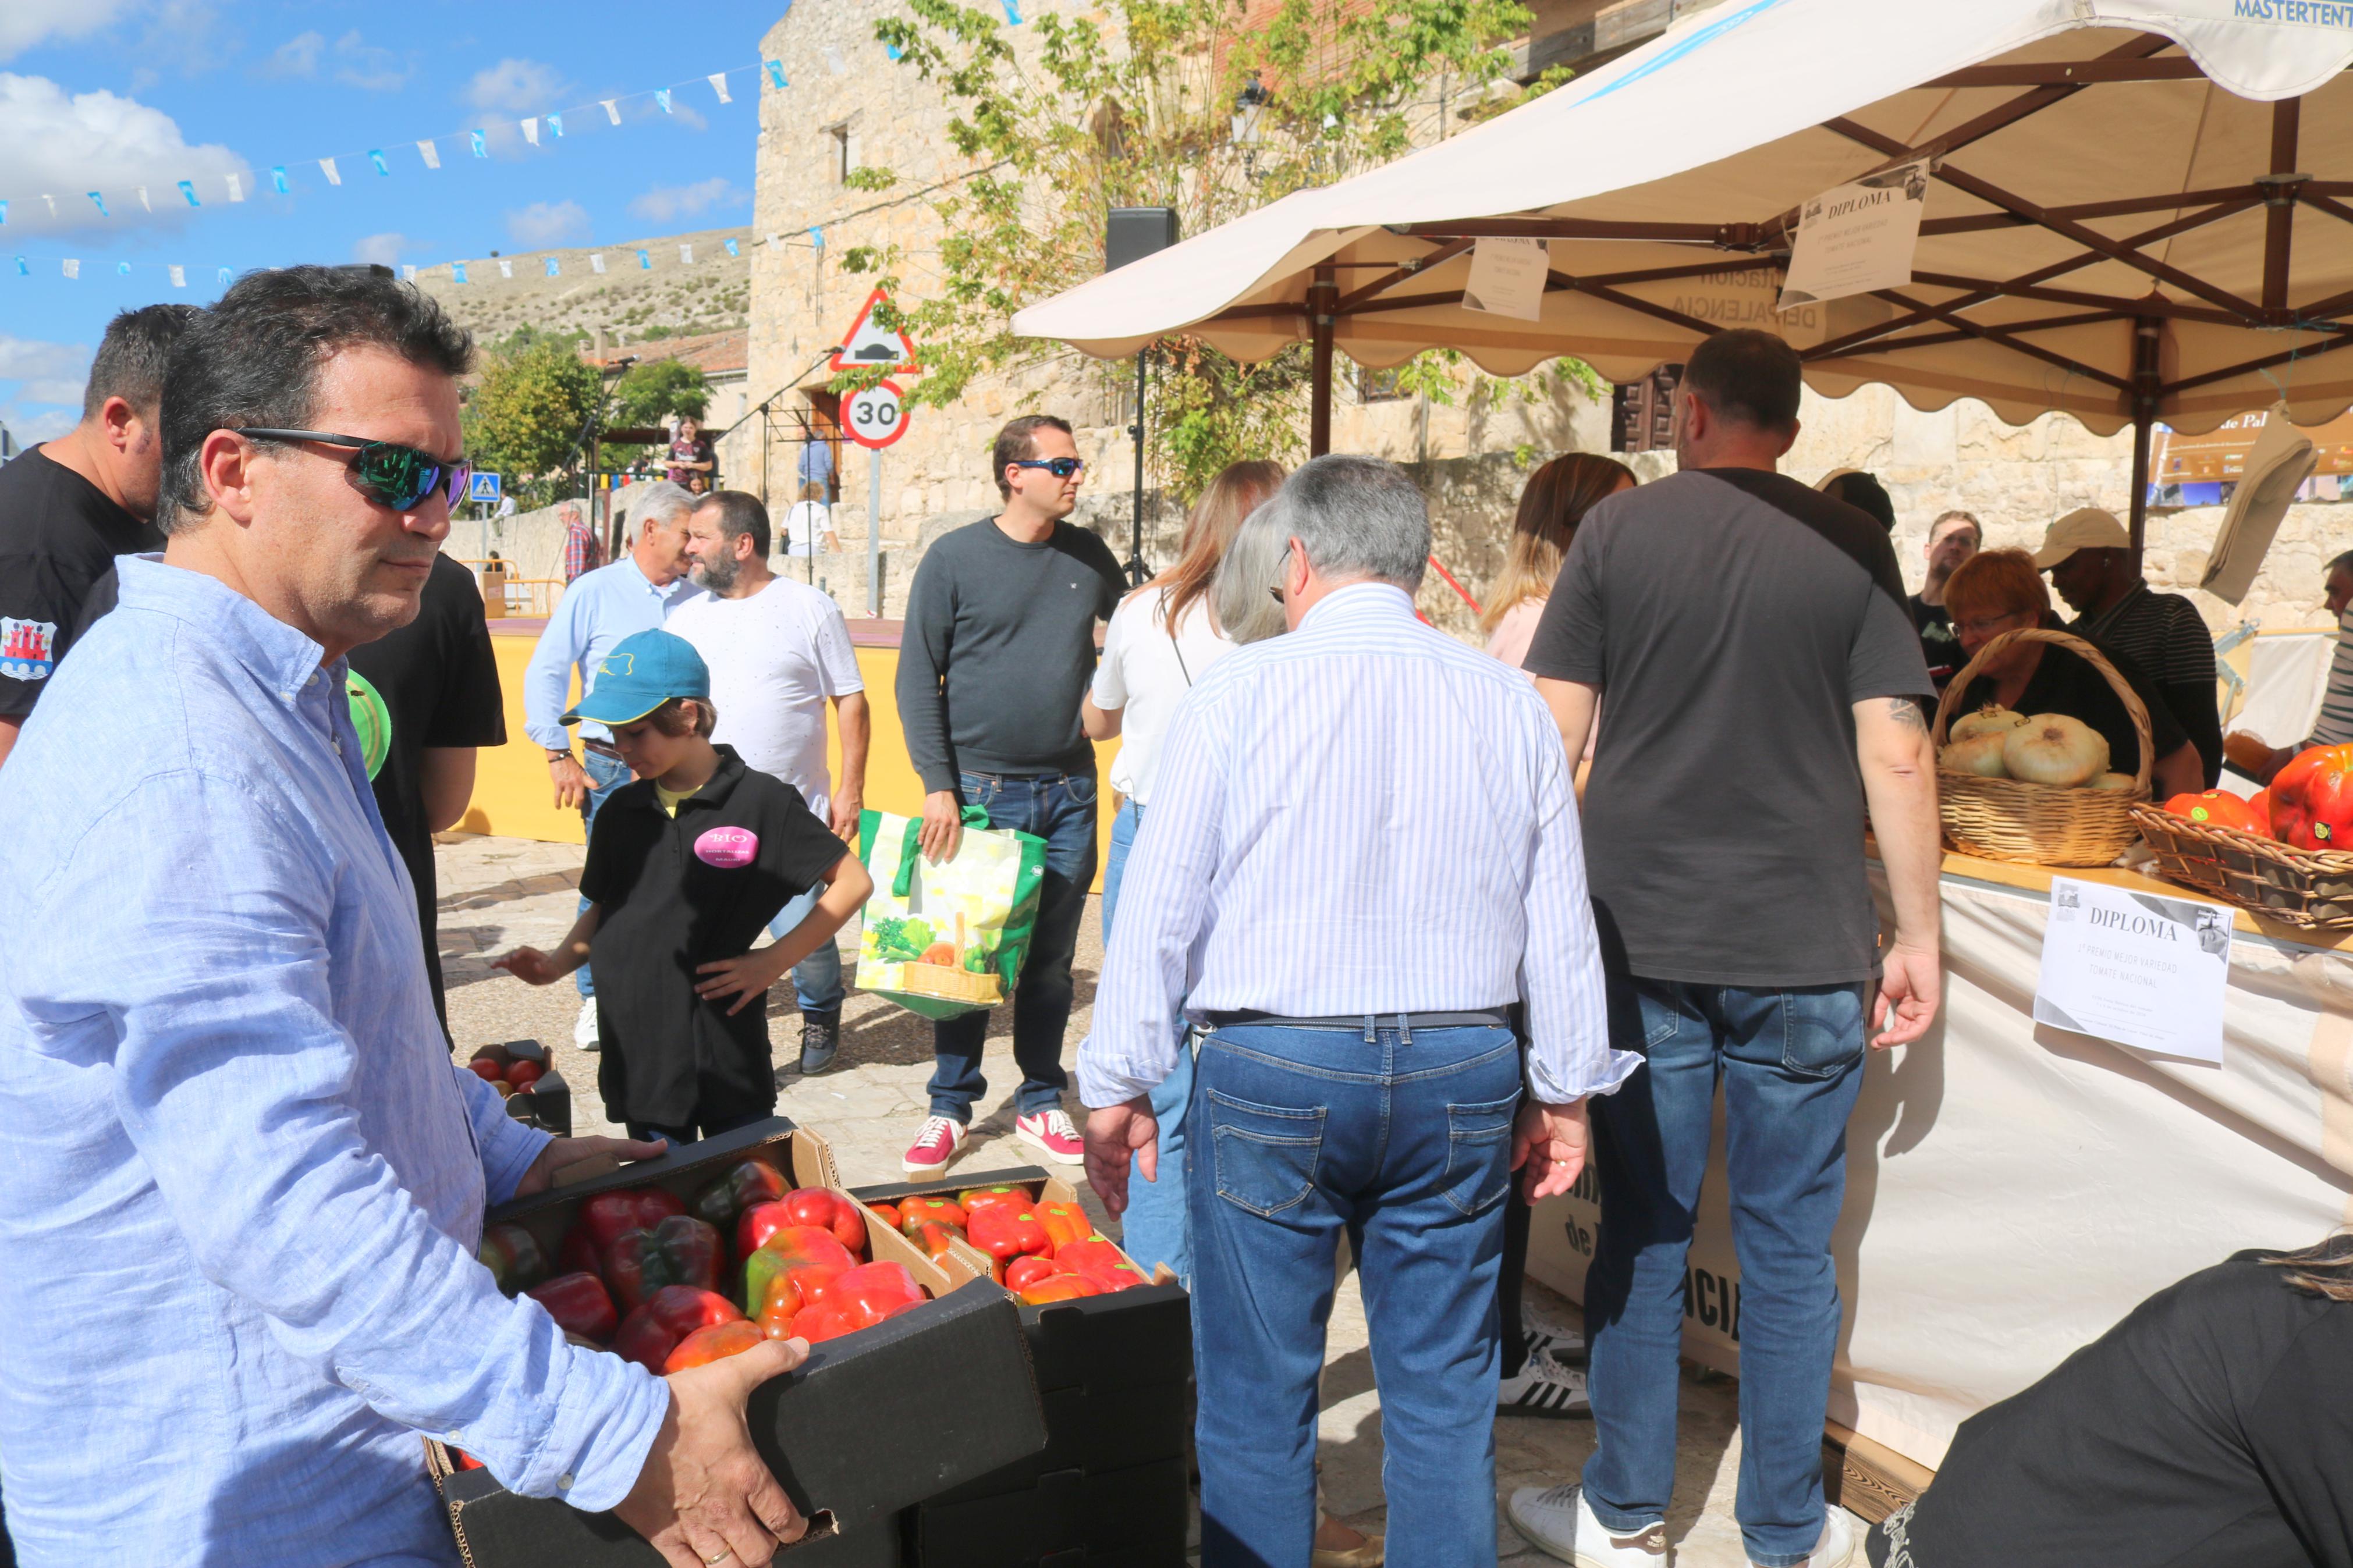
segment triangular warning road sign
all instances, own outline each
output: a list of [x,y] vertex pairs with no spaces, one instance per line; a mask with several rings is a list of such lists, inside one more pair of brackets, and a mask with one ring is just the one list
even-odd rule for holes
[[881,367],[901,374],[920,372],[912,343],[902,331],[881,327],[872,318],[877,304],[889,302],[885,291],[878,287],[867,299],[841,346],[836,349],[828,364],[834,372]]

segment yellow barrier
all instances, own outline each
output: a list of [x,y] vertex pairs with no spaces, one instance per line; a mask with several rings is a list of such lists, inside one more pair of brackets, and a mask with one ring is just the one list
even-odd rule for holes
[[[501,682],[508,744],[478,752],[474,792],[458,830],[573,844],[586,843],[578,812],[556,808],[543,750],[524,732],[523,678],[538,628],[506,628],[493,621],[491,638]],[[870,808],[909,815],[920,814],[924,792],[907,755],[894,697],[898,648],[861,646],[855,650],[873,717],[865,802]],[[1110,763],[1117,749],[1116,742],[1096,746],[1098,778],[1107,780]],[[1108,847],[1111,813],[1100,813],[1098,832],[1099,859]],[[839,739],[829,738],[828,759],[834,776],[839,778]]]

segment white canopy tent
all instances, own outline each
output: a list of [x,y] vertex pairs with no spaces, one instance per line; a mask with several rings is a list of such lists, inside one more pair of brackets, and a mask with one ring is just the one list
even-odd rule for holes
[[[2352,403],[2353,240],[2353,0],[1728,0],[1647,46],[1536,101],[1363,176],[1290,197],[1018,313],[1014,330],[1114,358],[1181,332],[1251,361],[1303,340],[1314,345],[1311,451],[1328,447],[1332,353],[1378,368],[1445,346],[1503,375],[1569,353],[1622,383],[1683,358],[1702,336],[1734,324],[1778,330],[1802,351],[1810,384],[1831,396],[1884,382],[1922,410],[1976,396],[2012,423],[2063,409],[2101,433],[2137,427],[2133,537],[2140,539],[2152,422],[2194,432],[2284,399],[2297,424],[2318,424]],[[1938,159],[1910,286],[1775,313],[1799,203],[1833,186],[1926,154]],[[1489,236],[1546,238],[1551,269],[1539,321],[1466,310],[1461,301],[1475,240]]]

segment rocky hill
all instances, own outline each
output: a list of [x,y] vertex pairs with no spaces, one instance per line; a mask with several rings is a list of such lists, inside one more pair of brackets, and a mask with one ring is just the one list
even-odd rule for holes
[[[544,331],[607,332],[616,343],[674,334],[721,331],[748,326],[753,231],[735,226],[624,241],[613,245],[543,249],[469,259],[466,283],[456,282],[453,263],[418,268],[414,280],[482,339],[496,340],[526,324]],[[607,271],[596,273],[591,258],[601,253]],[[500,259],[511,261],[512,277],[501,276]],[[741,255],[729,256],[724,242],[735,239]],[[681,261],[681,246],[691,247],[692,262]],[[557,261],[557,276],[545,272],[550,256]],[[638,251],[645,250],[650,268],[639,265]]]

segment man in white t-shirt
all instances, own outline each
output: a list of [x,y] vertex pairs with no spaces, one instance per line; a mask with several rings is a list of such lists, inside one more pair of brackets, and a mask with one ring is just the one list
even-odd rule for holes
[[[692,644],[708,667],[716,725],[712,740],[733,748],[746,764],[795,787],[839,837],[856,842],[871,731],[869,709],[843,614],[828,594],[773,574],[766,563],[771,537],[768,515],[759,500],[740,491],[720,491],[702,499],[689,519],[687,550],[694,580],[713,595],[680,606],[663,626]],[[844,994],[839,949],[829,941],[794,969],[794,984],[803,1021],[800,1068],[805,1075],[824,1071],[835,1059]],[[825,708],[833,703],[840,735],[843,775],[837,792],[828,773]],[[787,904],[770,925],[773,935],[788,931],[807,914],[813,897]]]

